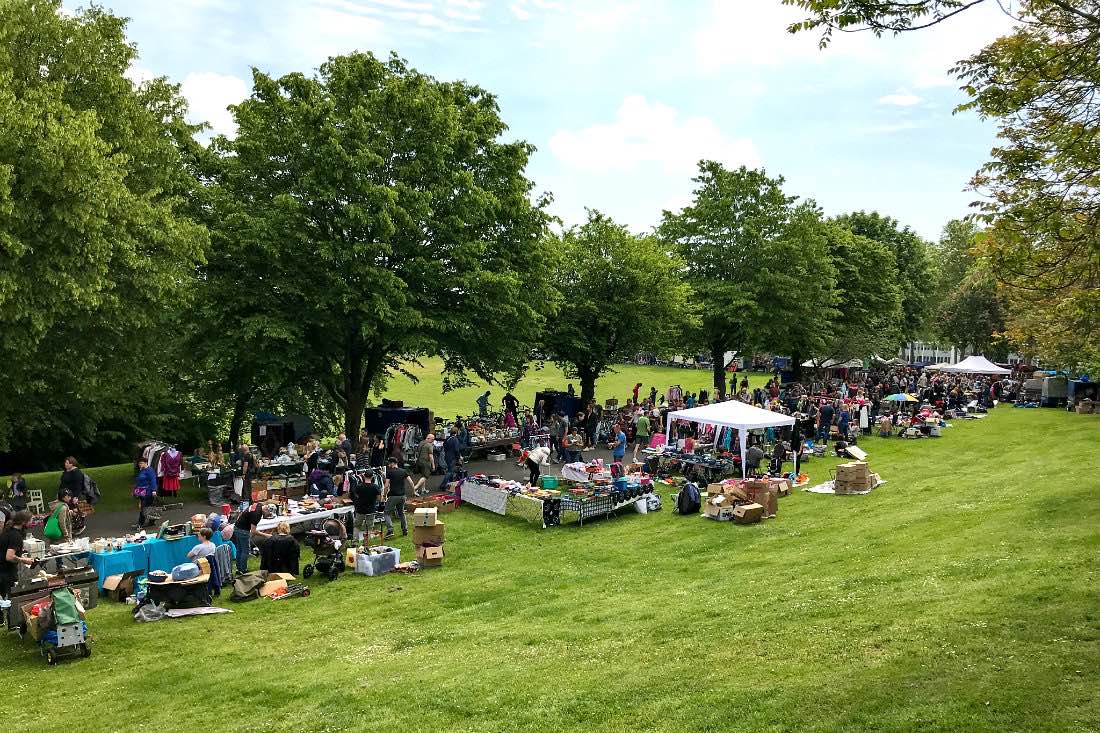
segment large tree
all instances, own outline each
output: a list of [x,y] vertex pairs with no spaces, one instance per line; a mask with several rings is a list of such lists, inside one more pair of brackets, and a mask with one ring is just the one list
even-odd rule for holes
[[571,228],[553,242],[557,262],[554,280],[562,288],[563,304],[559,313],[547,327],[543,350],[549,359],[560,365],[569,377],[580,381],[582,402],[593,399],[596,379],[615,365],[640,352],[667,353],[680,344],[685,327],[690,323],[688,300],[689,289],[684,280],[684,263],[653,236],[638,236],[596,211],[589,211],[586,222],[580,226]]
[[830,257],[836,270],[837,314],[831,325],[824,350],[814,355],[839,362],[855,358],[867,358],[877,355],[888,356],[896,352],[899,332],[903,316],[896,258],[891,248],[870,238],[855,234],[835,221],[822,224]]
[[676,247],[688,265],[688,280],[693,288],[693,305],[701,320],[694,341],[712,356],[715,394],[726,394],[725,353],[732,351],[750,353],[759,350],[809,355],[823,346],[827,325],[835,314],[834,272],[818,223],[819,215],[812,205],[795,206],[796,198],[783,193],[783,178],[770,178],[765,171],[742,168],[730,171],[715,161],[700,161],[693,203],[678,213],[665,212],[658,233],[669,244]]
[[962,350],[970,350],[1003,360],[1007,355],[1007,346],[1004,336],[1005,329],[1003,299],[986,258],[980,254],[979,243],[985,236],[974,220],[951,220],[945,227],[940,240],[934,249],[938,262],[937,300],[932,321],[934,336]]
[[524,363],[543,328],[545,311],[554,301],[544,243],[547,218],[541,202],[531,203],[532,183],[523,175],[532,146],[500,139],[506,130],[493,95],[466,82],[443,82],[413,70],[396,57],[383,62],[368,53],[330,58],[313,78],[297,72],[275,79],[255,70],[253,95],[234,108],[238,137],[214,141],[226,164],[220,181],[227,195],[239,203],[225,221],[224,244],[254,262],[253,280],[241,284],[254,290],[253,314],[269,320],[258,333],[299,331],[312,372],[344,412],[344,430],[356,435],[369,394],[406,360],[441,353],[450,371],[471,371],[484,379]]
[[[975,176],[971,184],[983,196],[977,205],[990,231],[980,247],[1009,305],[1008,319],[1016,338],[1033,342],[1040,356],[1087,368],[1100,368],[1096,338],[1100,292],[1100,159],[1096,152],[1100,132],[1100,104],[1095,97],[1100,81],[1100,0],[1023,0],[1007,9],[1019,22],[1013,31],[958,64],[954,70],[970,100],[959,106],[998,121],[1000,142],[991,152],[991,159]],[[825,44],[835,29],[898,33],[934,25],[977,4],[982,0],[915,0],[903,3],[880,0],[784,0],[808,11],[810,17],[790,30],[818,29]]]
[[0,447],[31,442],[56,449],[90,443],[106,425],[122,432],[147,432],[160,426],[160,404],[171,401],[169,385],[177,354],[172,343],[178,335],[180,306],[188,300],[195,264],[201,261],[207,240],[205,229],[186,214],[184,201],[197,185],[189,164],[195,145],[178,89],[160,78],[136,86],[124,76],[137,51],[124,37],[125,22],[98,8],[63,14],[58,0],[0,2],[0,359],[5,369],[5,399],[0,400]]
[[893,252],[897,269],[897,279],[902,301],[902,316],[898,330],[898,343],[919,338],[927,327],[936,280],[935,261],[931,253],[929,244],[907,226],[903,227],[893,218],[873,212],[860,211],[836,217],[835,221],[855,234],[888,246]]

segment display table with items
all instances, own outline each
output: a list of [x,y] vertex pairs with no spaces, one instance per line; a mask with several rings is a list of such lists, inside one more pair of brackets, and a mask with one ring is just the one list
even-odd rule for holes
[[350,519],[354,511],[354,507],[350,504],[321,505],[316,503],[312,500],[308,499],[301,502],[290,500],[279,506],[281,511],[287,512],[274,517],[262,519],[256,526],[259,531],[267,532],[277,527],[279,523],[285,522],[292,526],[320,521],[332,517],[341,517],[346,521]]
[[86,609],[97,605],[98,597],[97,573],[89,562],[89,552],[81,550],[46,556],[38,547],[42,543],[38,540],[28,539],[25,549],[29,556],[36,558],[34,567],[20,566],[10,594],[11,607],[6,617],[9,629],[26,629],[26,620],[19,610],[51,596],[53,592],[64,589],[70,590]]
[[[174,539],[147,537],[140,533],[131,539],[139,541],[124,541],[118,538],[112,542],[105,540],[94,542],[93,547],[102,542],[95,551],[90,553],[90,564],[98,574],[99,587],[101,590],[108,577],[140,570],[140,577],[155,571],[169,572],[177,565],[188,562],[187,554],[199,541],[196,535],[190,534]],[[211,541],[217,546],[227,545],[232,558],[236,558],[236,549],[232,542],[223,539],[220,532],[215,532]]]
[[671,448],[645,449],[646,460],[648,471],[654,475],[664,476],[678,474],[701,483],[715,482],[727,477],[741,475],[740,457],[735,455],[728,457],[716,457],[684,452]]
[[558,489],[555,477],[547,477],[543,487],[535,487],[494,476],[480,474],[464,479],[459,489],[460,501],[503,515],[520,518],[545,528],[576,520],[582,527],[584,521],[601,516],[606,517],[617,510],[636,503],[652,493],[652,484],[647,476],[631,475],[612,480],[608,478],[595,481],[578,482],[566,481]]
[[495,415],[471,416],[465,422],[469,441],[464,452],[468,458],[474,455],[485,455],[496,452],[508,452],[512,446],[520,442],[521,432],[519,428],[508,428],[503,425],[502,416]]

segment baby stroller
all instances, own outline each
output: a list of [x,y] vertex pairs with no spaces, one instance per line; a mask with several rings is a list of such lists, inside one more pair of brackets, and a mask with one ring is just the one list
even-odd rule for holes
[[315,571],[328,577],[330,581],[336,580],[344,569],[344,561],[337,543],[337,539],[328,532],[323,530],[310,530],[305,536],[305,544],[313,549],[315,557],[313,564],[305,564],[302,572],[303,578],[310,578]]

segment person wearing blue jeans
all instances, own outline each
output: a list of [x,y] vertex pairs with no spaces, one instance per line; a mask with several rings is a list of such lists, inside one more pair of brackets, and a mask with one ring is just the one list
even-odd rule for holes
[[262,507],[258,504],[253,504],[247,509],[241,512],[234,526],[233,541],[237,551],[236,556],[237,571],[243,574],[247,572],[248,559],[250,555],[252,534],[258,524],[263,518]]
[[438,491],[445,491],[449,483],[456,479],[462,462],[461,457],[461,446],[458,437],[458,429],[453,425],[450,429],[450,434],[444,442],[443,450],[446,467],[446,471]]

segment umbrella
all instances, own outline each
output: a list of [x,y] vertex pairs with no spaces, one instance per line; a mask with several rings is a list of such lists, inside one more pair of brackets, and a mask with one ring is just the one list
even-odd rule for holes
[[886,401],[907,402],[918,402],[917,398],[909,394],[903,393],[891,394],[885,398]]

